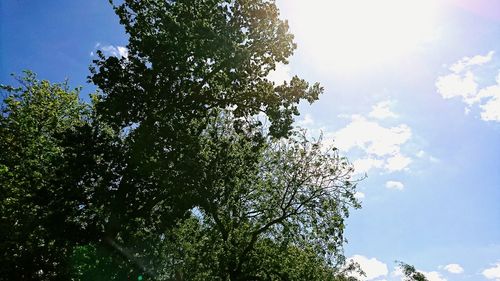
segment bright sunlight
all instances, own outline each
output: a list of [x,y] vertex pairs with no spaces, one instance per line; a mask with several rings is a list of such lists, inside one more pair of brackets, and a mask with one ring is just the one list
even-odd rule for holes
[[291,28],[294,33],[299,44],[300,51],[304,52],[320,66],[345,71],[364,69],[389,62],[394,62],[399,58],[421,48],[423,44],[438,36],[437,21],[439,10],[435,0],[311,0],[307,1],[299,0],[288,0],[282,2],[288,13],[287,17],[290,21]]

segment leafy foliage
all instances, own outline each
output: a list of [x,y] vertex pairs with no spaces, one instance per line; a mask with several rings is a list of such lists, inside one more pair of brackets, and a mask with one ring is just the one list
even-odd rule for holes
[[39,280],[64,279],[65,270],[64,265],[66,257],[71,254],[71,246],[78,235],[79,226],[77,221],[72,220],[78,211],[79,200],[82,193],[71,177],[70,165],[67,160],[63,143],[63,135],[85,124],[90,109],[78,101],[78,89],[69,90],[67,84],[51,84],[47,81],[38,81],[33,73],[27,72],[25,77],[18,78],[23,87],[17,88],[1,86],[8,95],[4,100],[0,124],[0,213],[1,220],[0,233],[0,248],[5,257],[1,269],[3,276],[8,275],[20,280],[34,279]]
[[[96,240],[123,245],[143,244],[141,236],[134,230],[143,230],[160,235],[179,220],[187,217],[192,208],[205,204],[205,199],[216,191],[208,189],[225,178],[237,181],[234,175],[217,174],[220,178],[206,177],[211,168],[205,165],[206,157],[204,138],[212,119],[217,117],[221,110],[230,109],[233,115],[231,126],[240,134],[245,126],[259,128],[261,123],[249,117],[260,113],[266,115],[271,123],[268,134],[276,138],[290,135],[294,115],[298,115],[297,105],[302,100],[315,101],[323,89],[317,84],[312,86],[297,77],[282,85],[276,85],[265,77],[279,63],[285,63],[295,47],[286,22],[278,19],[278,11],[273,1],[252,0],[248,1],[207,0],[195,1],[156,1],[125,1],[113,7],[129,36],[128,56],[120,58],[100,56],[94,63],[90,80],[101,89],[95,100],[95,119],[121,138],[111,142],[118,152],[99,157],[101,163],[107,163],[106,167],[85,176],[95,193],[93,206],[103,210],[94,217],[101,217],[94,224],[98,230]],[[256,140],[256,151],[263,143],[264,133],[257,131],[246,137]],[[239,171],[237,167],[228,162],[223,172]],[[101,141],[91,140],[92,146],[99,147]]]
[[180,224],[179,229],[174,231],[169,249],[162,252],[172,255],[162,260],[172,260],[172,264],[167,264],[167,276],[172,277],[181,272],[186,280],[305,280],[334,280],[344,260],[342,253],[344,221],[350,207],[360,207],[354,196],[355,184],[350,178],[352,168],[345,159],[339,156],[335,150],[325,151],[319,142],[311,142],[302,134],[297,132],[288,140],[267,139],[264,145],[241,134],[237,134],[227,121],[218,119],[204,136],[204,144],[206,182],[201,187],[206,189],[206,195],[202,204],[192,211],[192,217]]
[[[297,105],[301,98],[313,102],[323,90],[317,83],[311,87],[303,80],[296,77],[289,83],[277,86],[266,78],[267,74],[276,67],[276,63],[285,63],[295,48],[287,23],[278,18],[279,12],[273,1],[253,0],[230,1],[226,0],[191,0],[169,1],[158,0],[146,1],[127,0],[114,8],[129,35],[128,56],[120,59],[113,57],[105,58],[100,53],[100,59],[96,60],[91,79],[103,92],[98,110],[112,125],[122,127],[137,123],[153,132],[168,130],[164,122],[171,126],[189,125],[189,120],[207,115],[212,108],[235,107],[235,116],[240,117],[250,116],[263,112],[272,120],[270,131],[274,136],[286,136],[291,128],[293,114],[298,116]],[[147,127],[159,122],[155,128]]]
[[[264,134],[250,124],[239,133],[233,127],[231,112],[225,111],[210,120],[209,126],[200,136],[200,149],[199,166],[202,172],[198,188],[199,198],[186,219],[178,219],[175,224],[157,231],[158,225],[154,220],[137,220],[126,225],[126,232],[113,241],[114,247],[151,278],[162,280],[304,280],[338,280],[343,259],[342,251],[344,222],[350,207],[360,207],[354,197],[355,183],[349,178],[353,168],[335,150],[325,151],[319,142],[308,141],[302,133],[295,132],[289,140],[258,137]],[[81,269],[81,276],[94,276],[95,272],[106,271],[109,261],[100,257],[101,264]],[[116,272],[116,276],[129,274]]]

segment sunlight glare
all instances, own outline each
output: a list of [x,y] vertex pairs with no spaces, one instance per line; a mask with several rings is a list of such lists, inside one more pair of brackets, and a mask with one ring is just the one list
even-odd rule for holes
[[438,9],[437,0],[292,0],[284,0],[286,16],[289,20],[292,32],[296,35],[296,39],[302,52],[314,61],[318,66],[342,71],[368,68],[391,61],[395,61],[402,56],[406,55],[420,48],[422,44],[431,40],[437,36],[437,23]]

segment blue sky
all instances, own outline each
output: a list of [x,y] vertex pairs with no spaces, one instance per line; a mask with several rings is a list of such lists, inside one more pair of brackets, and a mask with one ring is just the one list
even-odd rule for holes
[[[368,1],[364,0],[277,0],[284,18],[288,18],[299,47],[289,65],[279,67],[271,78],[279,82],[296,74],[310,81],[320,81],[325,88],[325,94],[312,106],[304,104],[298,122],[314,133],[323,132],[326,141],[340,147],[359,170],[367,173],[369,177],[358,185],[363,209],[354,211],[348,221],[346,255],[359,262],[368,274],[365,280],[400,280],[393,260],[401,260],[412,264],[427,274],[431,281],[448,280],[500,280],[500,2],[493,0],[399,0]],[[107,1],[96,0],[78,1],[46,1],[9,0],[0,2],[0,83],[14,83],[9,75],[30,68],[41,77],[55,82],[69,78],[71,86],[83,86],[85,95],[95,89],[85,82],[93,52],[98,48],[115,55],[123,54],[127,39]]]

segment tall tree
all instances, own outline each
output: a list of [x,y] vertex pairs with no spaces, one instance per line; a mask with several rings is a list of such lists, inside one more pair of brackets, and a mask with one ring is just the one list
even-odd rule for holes
[[205,196],[204,184],[203,150],[200,135],[206,130],[210,118],[217,115],[221,109],[231,109],[234,115],[233,125],[237,130],[249,122],[258,127],[261,123],[249,121],[249,117],[262,113],[270,120],[269,134],[274,137],[287,137],[292,127],[293,116],[298,114],[297,105],[302,100],[313,102],[323,90],[317,83],[312,86],[295,76],[288,84],[276,85],[265,77],[278,63],[285,63],[295,48],[287,23],[279,19],[279,13],[274,1],[256,0],[190,0],[168,1],[161,0],[143,1],[128,0],[113,6],[129,37],[128,56],[120,58],[100,56],[94,63],[90,80],[101,89],[96,104],[96,118],[121,135],[124,147],[119,155],[111,155],[103,161],[115,165],[109,169],[113,175],[86,178],[100,178],[102,205],[107,217],[103,220],[101,240],[115,242],[122,245],[133,243],[126,238],[131,232],[129,227],[137,229],[139,225],[148,225],[152,231],[160,233],[179,218],[188,215],[190,209],[202,202]]
[[[272,121],[270,132],[276,136],[285,136],[290,130],[294,115],[298,115],[297,104],[302,99],[314,102],[322,90],[318,84],[308,88],[308,83],[296,77],[289,83],[277,86],[266,78],[270,71],[275,69],[277,63],[286,63],[296,46],[293,42],[293,37],[288,31],[287,22],[279,19],[279,13],[274,1],[260,0],[187,0],[169,1],[159,0],[147,1],[127,0],[114,8],[129,37],[128,56],[120,59],[114,57],[104,58],[100,52],[100,59],[96,60],[91,79],[103,92],[98,111],[114,125],[121,128],[137,123],[145,128],[148,123],[161,122],[157,131],[169,129],[161,123],[168,121],[186,125],[190,119],[205,116],[214,108],[235,107],[236,117],[244,117],[264,112]],[[162,120],[162,118],[175,116],[175,120]]]

